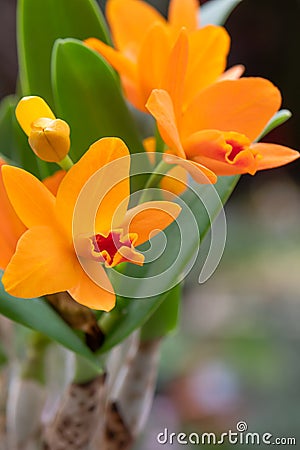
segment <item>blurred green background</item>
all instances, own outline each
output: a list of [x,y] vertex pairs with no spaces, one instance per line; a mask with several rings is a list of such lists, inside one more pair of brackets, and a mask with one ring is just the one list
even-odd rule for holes
[[[172,432],[189,431],[202,432],[235,430],[236,423],[242,420],[246,421],[251,432],[270,432],[276,437],[287,436],[296,437],[298,441],[296,448],[300,448],[300,357],[300,263],[300,202],[299,161],[290,166],[260,173],[254,177],[243,176],[226,208],[228,238],[223,258],[215,274],[203,285],[199,286],[197,282],[201,264],[201,260],[186,281],[181,323],[178,332],[166,340],[163,349],[158,386],[153,409],[144,434],[137,446],[137,450],[154,450],[162,447],[156,441],[156,435],[166,427]],[[246,66],[246,76],[264,76],[280,87],[283,97],[283,106],[293,112],[292,119],[268,136],[267,140],[300,149],[300,91],[299,84],[300,2],[296,0],[283,1],[265,0],[243,0],[230,17],[226,26],[232,38],[229,66],[240,62]],[[1,9],[0,24],[0,59],[0,96],[15,92],[17,65],[15,39],[15,0],[0,0]],[[167,0],[152,1],[164,14],[167,9]],[[165,449],[182,448],[175,444],[163,445]],[[245,448],[238,445],[226,446],[221,448]]]

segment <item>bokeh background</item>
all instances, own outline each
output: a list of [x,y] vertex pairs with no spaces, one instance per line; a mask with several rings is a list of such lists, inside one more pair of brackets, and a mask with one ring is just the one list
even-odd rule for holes
[[[300,271],[300,162],[283,168],[259,173],[254,177],[243,176],[226,207],[228,238],[223,258],[215,274],[202,286],[197,283],[201,260],[186,281],[182,316],[178,332],[166,339],[163,348],[157,391],[152,412],[144,434],[137,446],[137,450],[154,450],[162,447],[156,441],[156,435],[166,427],[172,432],[188,431],[201,432],[234,430],[237,422],[245,420],[251,432],[270,432],[276,437],[287,436],[296,437],[300,447]],[[239,63],[246,65],[246,76],[263,76],[274,82],[282,90],[283,106],[294,112],[291,119],[268,136],[267,140],[300,149],[300,75],[299,71],[300,21],[300,0],[279,1],[269,0],[242,0],[227,22],[226,27],[232,38],[229,66]],[[0,0],[0,98],[15,91],[17,77],[17,63],[15,33],[15,0]],[[165,14],[168,6],[168,0],[150,1]],[[223,445],[222,449],[245,448],[238,445]],[[163,445],[165,449],[182,448],[175,444]],[[105,2],[99,1],[103,8]]]

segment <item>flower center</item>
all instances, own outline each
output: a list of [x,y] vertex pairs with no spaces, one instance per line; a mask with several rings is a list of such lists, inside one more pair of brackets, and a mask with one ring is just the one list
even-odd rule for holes
[[115,231],[110,231],[107,235],[97,234],[91,238],[93,246],[93,256],[103,261],[107,267],[113,267],[118,264],[122,262],[133,262],[138,263],[135,261],[137,253],[134,248],[134,245],[138,237],[136,233],[129,233],[123,236],[122,230],[113,230]]
[[121,232],[112,231],[106,236],[100,234],[96,234],[93,238],[94,250],[99,253],[106,252],[112,261],[118,250],[123,246],[127,246],[125,247],[131,248],[133,242],[129,239],[124,240],[124,242],[121,241]]
[[230,145],[231,145],[232,149],[229,155],[228,154],[228,159],[231,161],[233,161],[236,156],[243,150],[244,150],[244,145],[236,141],[229,139],[230,140],[226,140],[226,143]]

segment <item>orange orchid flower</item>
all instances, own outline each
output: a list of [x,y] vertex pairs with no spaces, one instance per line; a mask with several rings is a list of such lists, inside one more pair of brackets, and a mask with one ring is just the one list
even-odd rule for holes
[[[226,67],[226,60],[230,44],[229,36],[223,27],[209,25],[199,29],[198,24],[198,15],[199,5],[197,0],[171,0],[167,21],[155,9],[145,2],[140,0],[108,0],[106,13],[113,37],[115,49],[94,38],[87,39],[85,43],[103,56],[120,74],[125,93],[130,102],[138,109],[146,111],[145,104],[152,90],[156,88],[163,88],[169,92],[173,89],[174,81],[174,75],[181,72],[181,67],[178,61],[178,55],[184,51],[184,46],[189,45],[189,60],[183,90],[184,103],[188,104],[198,91],[218,79]],[[186,36],[178,41],[179,34],[183,32]]]
[[162,137],[169,149],[164,157],[165,161],[171,164],[178,164],[187,169],[197,182],[216,182],[218,175],[231,175],[248,173],[254,175],[256,171],[281,166],[299,158],[299,152],[280,145],[254,142],[263,130],[268,122],[279,109],[281,102],[281,96],[279,91],[270,81],[260,78],[243,78],[241,79],[220,81],[209,86],[200,92],[186,109],[179,112],[175,111],[174,101],[166,90],[154,90],[148,100],[147,107],[155,118]]
[[[77,302],[92,308],[108,311],[115,305],[115,295],[111,284],[102,263],[107,267],[112,267],[125,260],[142,266],[145,257],[134,248],[149,239],[149,232],[152,236],[173,222],[181,210],[177,204],[165,201],[149,202],[128,210],[130,154],[126,146],[119,138],[103,138],[93,144],[86,153],[66,174],[61,182],[56,197],[35,177],[22,169],[6,165],[1,168],[5,187],[11,203],[18,216],[28,229],[20,238],[14,255],[7,266],[2,281],[7,292],[14,296],[26,298],[42,296],[67,290]],[[74,211],[83,188],[90,179],[95,179],[101,202],[95,213],[93,224],[93,235],[86,226],[86,210],[80,211],[80,231],[74,232]],[[96,274],[101,283],[95,283],[86,272],[87,267],[89,274]],[[119,181],[116,185],[111,184],[117,175]],[[117,164],[117,168],[109,169],[112,162]],[[85,271],[82,265],[83,260]]]
[[[0,231],[0,269],[4,270],[7,266],[15,252],[18,240],[27,229],[21,221],[14,210],[10,202],[6,192],[2,177],[2,173],[1,169],[3,165],[7,164],[4,160],[0,159],[0,208],[1,212]],[[58,189],[58,187],[65,173],[63,170],[57,172],[43,181],[43,183],[55,196]]]

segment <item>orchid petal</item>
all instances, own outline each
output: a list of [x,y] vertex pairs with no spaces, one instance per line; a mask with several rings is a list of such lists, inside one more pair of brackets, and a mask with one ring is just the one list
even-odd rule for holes
[[180,166],[188,172],[197,183],[202,184],[208,184],[212,183],[213,184],[217,182],[217,177],[215,173],[204,165],[194,161],[186,159],[184,159],[172,154],[166,153],[164,156],[164,161],[170,164],[175,164]]
[[7,165],[2,166],[2,174],[5,187],[10,201],[15,211],[25,226],[29,228],[33,226],[46,225],[55,220],[54,215],[54,210],[55,198],[47,188],[36,177],[22,169]]
[[43,180],[43,183],[51,193],[55,196],[57,195],[58,189],[62,180],[65,176],[66,175],[66,171],[62,170],[59,170],[52,175]]
[[287,147],[280,145],[268,143],[256,143],[251,145],[251,150],[259,153],[262,157],[258,163],[258,170],[261,170],[278,167],[289,163],[299,158],[300,153]]
[[162,88],[168,92],[173,103],[175,117],[178,124],[180,120],[183,100],[184,86],[183,80],[185,79],[186,72],[188,65],[189,47],[187,30],[183,28],[181,30],[169,57],[168,62],[162,83]]
[[78,264],[76,257],[71,247],[66,246],[65,239],[53,228],[44,226],[42,227],[34,227],[24,233],[20,239],[17,246],[16,252],[8,265],[2,279],[4,286],[7,292],[17,297],[28,298],[37,297],[67,290],[76,284],[77,279],[76,264]]
[[199,8],[199,4],[197,0],[171,0],[169,7],[168,16],[169,23],[173,26],[177,28],[186,27],[190,31],[197,29],[198,21],[197,17]]
[[189,34],[189,63],[187,69],[185,82],[184,101],[185,106],[189,105],[201,90],[217,80],[217,79],[223,72],[225,68],[230,45],[230,37],[224,28],[211,25],[207,26]]
[[173,103],[171,98],[169,94],[164,90],[155,89],[152,92],[147,102],[146,107],[154,117],[157,122],[159,130],[163,139],[170,149],[176,152],[177,155],[185,158],[185,153],[182,146],[177,125],[176,120]]
[[85,260],[83,265],[77,273],[76,285],[68,291],[73,298],[79,303],[93,309],[100,310],[109,311],[115,306],[115,295],[111,284],[108,277],[104,269],[99,262]]
[[166,201],[154,201],[152,202],[146,202],[128,210],[123,221],[122,226],[126,233],[137,233],[138,237],[135,246],[137,246],[143,243],[163,230],[177,218],[181,210],[181,207],[175,203]]
[[165,23],[164,18],[158,13],[156,9],[149,5],[145,2],[136,0],[108,0],[106,8],[106,13],[116,47],[123,51],[137,55],[141,44],[141,38],[153,23],[158,22]]
[[235,131],[244,134],[252,141],[258,136],[266,124],[279,108],[281,101],[281,96],[279,91],[270,81],[260,78],[244,78],[237,80],[226,80],[215,83],[202,91],[194,100],[187,109],[182,118],[182,134],[184,138],[197,131],[205,129],[217,129],[223,131]]
[[[83,233],[92,232],[91,225],[91,220],[95,217],[96,224],[95,225],[97,232],[103,232],[110,229],[113,217],[118,209],[118,216],[123,217],[127,209],[129,193],[129,170],[130,158],[128,149],[122,140],[118,138],[102,138],[94,143],[84,155],[68,172],[62,181],[58,190],[56,205],[56,213],[69,235],[72,236],[73,216],[80,192],[82,196],[80,215],[77,233]],[[94,206],[97,200],[101,201],[100,208],[98,203]],[[99,207],[99,215],[95,216]]]
[[[0,231],[0,269],[5,269],[10,260],[14,253],[16,248],[17,242],[21,235],[27,230],[16,214],[8,198],[4,184],[2,178],[2,173],[0,170],[0,208],[1,212]],[[2,160],[0,160],[0,168],[6,163]]]
[[142,41],[141,47],[137,59],[138,81],[140,84],[140,89],[143,94],[143,103],[142,107],[145,111],[145,104],[153,88],[160,88],[162,83],[162,77],[166,70],[167,61],[166,56],[170,53],[171,45],[167,30],[160,22],[156,22],[149,30]]
[[31,129],[31,124],[35,121],[40,118],[44,118],[55,119],[55,116],[52,111],[48,105],[41,97],[35,96],[28,96],[22,98],[18,104],[15,111],[17,119],[24,132],[29,136]]

